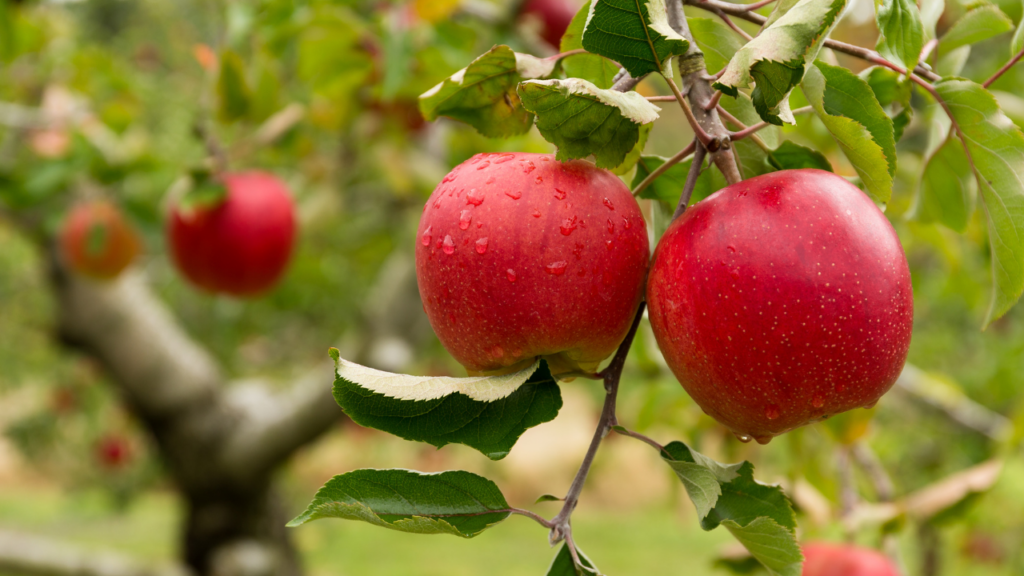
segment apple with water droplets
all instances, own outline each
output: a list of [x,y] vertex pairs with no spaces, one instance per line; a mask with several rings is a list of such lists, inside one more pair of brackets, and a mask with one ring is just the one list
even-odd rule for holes
[[294,203],[286,187],[277,177],[264,172],[255,171],[224,174],[203,185],[214,192],[209,200],[179,203],[172,210],[167,226],[168,243],[176,268],[194,284],[212,293],[223,293],[241,297],[251,297],[269,290],[283,275],[291,256],[296,228]]
[[913,316],[911,279],[903,249],[891,224],[863,192],[838,175],[819,170],[803,169],[774,172],[734,184],[695,204],[669,226],[655,253],[647,288],[650,322],[669,367],[699,406],[744,441],[768,442],[773,436],[847,410],[872,406],[892,386],[903,368],[910,342]]
[[545,357],[554,374],[595,370],[599,362],[611,355],[626,335],[641,300],[650,255],[646,225],[636,200],[618,177],[585,161],[558,162],[553,155],[519,153],[478,154],[451,171],[437,187],[424,207],[416,241],[416,273],[423,306],[441,343],[471,374],[494,373],[525,367],[537,357]]
[[805,559],[803,567],[802,576],[900,576],[901,573],[888,557],[875,550],[846,544],[818,543],[805,544],[802,549]]

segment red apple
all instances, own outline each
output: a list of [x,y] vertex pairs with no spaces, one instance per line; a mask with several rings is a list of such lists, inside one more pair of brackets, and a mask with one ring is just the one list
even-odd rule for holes
[[129,462],[132,456],[132,452],[131,447],[127,439],[118,435],[110,434],[102,437],[96,442],[95,449],[96,458],[103,467],[109,469],[117,469],[121,468]]
[[84,276],[96,279],[108,280],[116,277],[133,261],[140,251],[141,243],[137,234],[114,204],[102,200],[83,203],[74,206],[63,224],[59,234],[59,243],[64,258],[71,269]]
[[656,251],[647,289],[651,326],[670,368],[699,406],[743,440],[754,438],[763,444],[782,432],[858,407],[870,407],[894,384],[906,359],[911,335],[913,311],[911,280],[905,256],[895,231],[875,204],[856,187],[830,172],[805,169],[774,172],[727,187],[691,207],[667,230]]
[[802,576],[901,576],[900,572],[886,556],[876,550],[850,545],[823,543],[813,543],[804,545],[802,549],[805,559]]
[[520,15],[530,15],[539,19],[542,26],[540,33],[542,38],[550,45],[556,49],[560,46],[561,39],[582,3],[571,0],[527,0],[523,5],[520,11]]
[[593,369],[616,349],[627,333],[641,299],[650,251],[644,219],[628,188],[616,176],[585,161],[557,162],[551,154],[478,154],[449,173],[431,194],[421,218],[416,245],[416,266],[419,289],[427,315],[442,345],[473,374],[520,366],[539,356],[547,358],[554,373]]
[[271,288],[281,277],[291,256],[296,227],[294,204],[285,185],[273,175],[261,172],[224,174],[218,179],[225,189],[223,197],[211,204],[181,204],[172,209],[167,229],[168,241],[175,264],[185,277],[201,288],[214,293],[224,293],[236,296],[254,296]]

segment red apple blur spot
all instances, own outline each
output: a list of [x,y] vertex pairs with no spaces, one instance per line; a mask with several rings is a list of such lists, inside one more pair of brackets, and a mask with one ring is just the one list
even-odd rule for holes
[[822,543],[805,544],[802,549],[805,559],[802,576],[900,576],[900,572],[886,556],[876,550],[849,545]]
[[542,25],[541,36],[548,44],[557,49],[559,48],[561,39],[576,13],[580,8],[583,2],[576,2],[572,0],[527,0],[520,11],[521,15],[532,15],[540,19]]
[[137,234],[114,205],[105,201],[93,201],[76,205],[71,211],[64,222],[60,232],[59,243],[65,260],[71,269],[84,276],[96,279],[108,280],[116,277],[133,261],[140,251],[140,242]]
[[782,432],[855,408],[872,406],[893,384],[905,363],[911,335],[913,308],[910,276],[903,250],[891,225],[866,195],[839,176],[819,170],[788,170],[760,176],[726,188],[690,208],[667,230],[656,251],[647,290],[653,332],[674,374],[702,409],[743,440],[756,439],[763,444]]
[[419,226],[416,244],[417,279],[425,310],[438,337],[452,355],[472,373],[491,372],[545,355],[555,373],[581,368],[589,371],[614,351],[627,332],[640,301],[649,255],[646,225],[636,202],[618,177],[585,161],[557,162],[551,154],[478,154],[446,175],[427,202]]
[[117,469],[121,468],[130,461],[132,454],[131,447],[126,438],[115,435],[107,435],[99,439],[95,446],[95,450],[96,458],[102,466],[108,469]]
[[215,206],[187,208],[177,207],[171,213],[167,229],[168,241],[176,267],[194,284],[212,293],[224,293],[236,296],[254,296],[269,289],[280,279],[290,259],[296,228],[293,202],[284,184],[272,175],[260,171],[225,175],[220,178],[226,189],[226,198]]

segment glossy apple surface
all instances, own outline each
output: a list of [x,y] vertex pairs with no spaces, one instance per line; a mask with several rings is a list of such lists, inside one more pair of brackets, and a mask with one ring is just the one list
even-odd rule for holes
[[140,251],[141,243],[137,233],[126,220],[118,208],[106,201],[94,201],[79,204],[72,208],[64,222],[60,232],[59,243],[65,260],[71,269],[84,276],[96,279],[108,280],[116,277],[133,261]]
[[557,49],[560,45],[561,39],[576,13],[582,7],[582,2],[576,2],[572,0],[527,0],[523,5],[520,14],[525,15],[532,15],[538,18],[542,25],[541,36],[548,44]]
[[822,543],[805,544],[802,549],[805,559],[802,576],[900,576],[900,572],[884,554],[872,549],[849,545]]
[[425,311],[442,345],[472,373],[495,371],[529,361],[538,356],[547,357],[553,372],[595,369],[599,362],[613,353],[626,334],[642,296],[649,255],[646,225],[636,202],[618,177],[585,161],[557,162],[552,154],[479,154],[455,168],[435,189],[423,210],[416,241],[416,267],[418,284]]
[[193,284],[210,292],[244,297],[257,295],[271,288],[282,277],[291,256],[296,227],[293,201],[284,184],[273,175],[260,171],[222,175],[220,179],[226,190],[223,200],[217,204],[189,207],[177,206],[172,210],[167,227],[168,242],[176,267]]
[[691,207],[668,228],[656,251],[647,290],[651,324],[660,347],[672,371],[701,408],[744,440],[753,438],[763,443],[788,430],[855,408],[871,406],[893,385],[905,362],[911,335],[913,312],[911,280],[904,252],[892,226],[867,195],[841,177],[819,170],[787,170],[756,177],[728,187]]

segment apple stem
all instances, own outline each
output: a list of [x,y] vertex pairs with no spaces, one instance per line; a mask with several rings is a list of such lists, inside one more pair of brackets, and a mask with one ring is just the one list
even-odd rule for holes
[[673,221],[683,214],[687,207],[702,169],[703,164],[707,151],[702,145],[697,145],[694,154],[684,187],[679,201],[672,217]]
[[578,502],[583,486],[588,475],[600,444],[612,427],[617,425],[616,410],[616,402],[620,379],[627,355],[634,339],[645,310],[645,303],[641,302],[628,332],[608,366],[598,374],[603,378],[606,395],[600,418],[591,442],[575,477],[566,495],[564,505],[560,511],[546,526],[550,526],[549,541],[553,546],[564,539],[570,549],[577,566],[581,568],[571,536],[571,516]]

